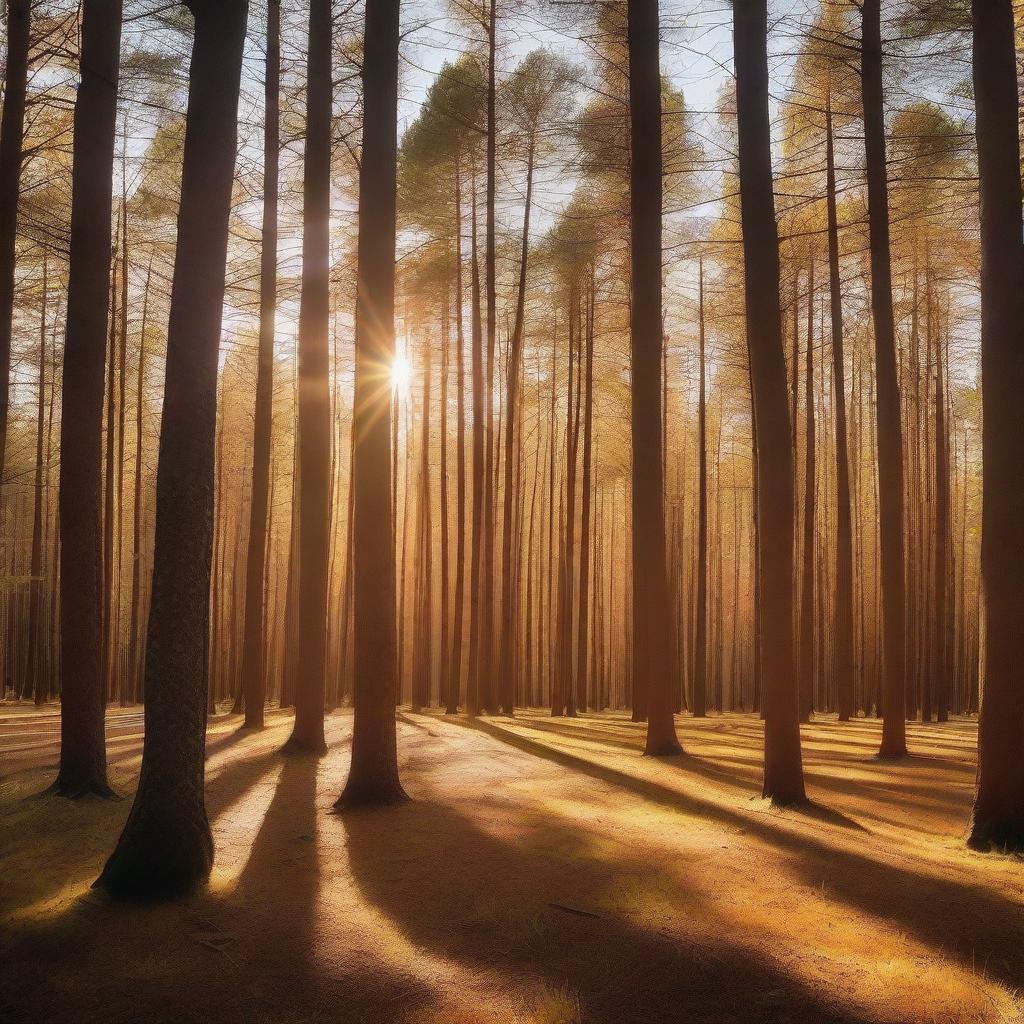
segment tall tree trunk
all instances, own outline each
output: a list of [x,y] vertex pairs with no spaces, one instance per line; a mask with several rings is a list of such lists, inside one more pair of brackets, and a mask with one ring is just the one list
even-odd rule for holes
[[628,24],[630,134],[631,294],[630,298],[632,466],[632,542],[635,583],[633,590],[634,691],[644,703],[648,721],[645,753],[654,756],[671,755],[682,751],[675,733],[668,663],[669,621],[665,553],[664,491],[661,460],[662,437],[661,395],[662,347],[662,194],[661,93],[658,0],[628,0]]
[[191,0],[195,26],[184,148],[176,255],[168,330],[166,375],[158,465],[156,542],[146,667],[145,739],[139,787],[125,828],[96,885],[119,897],[158,896],[189,890],[209,876],[214,847],[204,804],[207,655],[213,501],[213,475],[218,361],[231,196],[237,141],[237,112],[248,3],[244,0]]
[[302,654],[296,691],[294,727],[287,747],[317,753],[325,753],[324,718],[327,628],[328,572],[331,510],[329,496],[331,419],[329,381],[329,315],[330,205],[332,78],[332,17],[330,0],[312,0],[310,8],[306,135],[304,173],[303,266],[299,324],[299,386],[298,429],[300,509],[299,546],[299,641]]
[[48,306],[48,259],[45,249],[43,254],[39,349],[35,458],[33,489],[33,510],[30,567],[30,584],[28,630],[28,650],[25,691],[33,695],[36,706],[44,704],[48,695],[48,683],[45,671],[43,616],[44,612],[45,583],[43,569],[43,495],[46,370],[46,337]]
[[263,197],[260,286],[260,316],[255,406],[249,542],[246,560],[246,580],[243,619],[242,683],[245,695],[245,727],[255,729],[263,728],[266,696],[264,670],[266,637],[263,632],[263,595],[268,524],[272,430],[275,327],[277,300],[277,245],[278,227],[280,110],[279,104],[281,0],[268,0],[266,36]]
[[144,639],[139,626],[141,617],[143,566],[142,531],[143,519],[143,465],[146,357],[146,333],[148,328],[150,293],[152,277],[152,255],[144,287],[137,375],[136,416],[136,443],[134,467],[134,489],[132,543],[132,588],[129,631],[130,675],[133,702],[139,701]]
[[[15,292],[16,236],[18,204],[22,166],[30,38],[31,0],[8,0],[6,34],[7,47],[2,110],[0,114],[0,487],[4,481],[6,443],[8,420],[11,349]],[[109,243],[105,258],[109,260]],[[113,80],[117,81],[116,71]]]
[[699,339],[698,450],[698,502],[697,547],[694,661],[692,688],[692,708],[694,717],[706,717],[707,671],[707,614],[708,530],[706,395],[706,347],[703,256],[699,261],[699,302],[698,317]]
[[831,98],[829,94],[826,110],[826,175],[833,386],[835,409],[836,481],[836,591],[836,604],[833,631],[837,677],[836,682],[839,721],[848,721],[854,710],[853,573],[853,548],[845,377],[844,334],[840,271],[833,124]]
[[1024,689],[1020,684],[1020,629],[1024,616],[1024,480],[1020,470],[1024,455],[1024,362],[1021,358],[1024,317],[1024,250],[1020,234],[1022,211],[1018,117],[1019,113],[1013,8],[1010,0],[972,0],[974,36],[973,69],[981,207],[982,380],[983,384],[982,552],[981,579],[984,620],[982,636],[982,699],[979,721],[979,753],[977,786],[969,844],[976,849],[1024,850]]
[[460,697],[463,657],[463,631],[465,595],[466,486],[465,371],[464,349],[462,223],[461,173],[460,160],[456,159],[454,179],[456,244],[455,271],[457,423],[456,429],[457,491],[454,608],[450,665],[451,677],[446,682],[445,710],[447,714],[457,714]]
[[120,55],[121,5],[103,0],[82,0],[80,78],[74,115],[74,159],[72,173],[71,241],[61,406],[59,485],[61,701],[61,751],[59,772],[53,788],[60,795],[75,797],[89,793],[112,796],[107,780],[104,725],[105,683],[102,673],[102,615],[101,524],[102,434],[107,315],[109,311],[112,181]]
[[484,460],[484,407],[483,344],[480,308],[480,293],[478,247],[476,170],[474,166],[472,189],[471,258],[471,337],[472,441],[472,475],[473,509],[471,551],[469,669],[466,706],[468,714],[475,715],[481,707],[481,673],[480,656],[481,634],[481,552],[482,546],[485,461]]
[[528,267],[530,221],[532,204],[535,140],[532,133],[528,145],[526,186],[515,319],[510,345],[507,375],[507,395],[504,470],[504,505],[502,546],[501,647],[499,669],[501,673],[500,702],[502,711],[507,715],[513,714],[514,702],[513,646],[514,638],[512,547],[514,489],[512,485],[513,461],[517,435],[518,390],[524,333],[525,301]]
[[389,420],[390,396],[385,377],[394,359],[394,309],[397,147],[397,105],[399,0],[377,0],[366,9],[363,64],[364,122],[360,171],[355,387],[354,615],[355,645],[354,719],[351,767],[347,783],[336,807],[392,803],[405,798],[398,772],[395,721],[396,683],[395,574],[390,482],[387,473],[391,462]]
[[805,461],[802,574],[799,622],[799,660],[798,667],[800,720],[806,722],[810,720],[814,701],[814,663],[815,555],[816,439],[815,434],[813,336],[815,287],[814,280],[814,257],[812,252],[808,270],[807,335],[805,385]]
[[581,495],[579,590],[579,613],[577,639],[576,678],[579,697],[578,706],[585,710],[589,679],[587,642],[588,636],[588,615],[590,592],[592,472],[594,336],[594,273],[591,265],[585,301],[584,358],[584,415]]
[[897,372],[890,255],[888,185],[883,99],[880,0],[864,0],[862,7],[862,38],[861,71],[868,195],[871,275],[871,300],[875,339],[879,497],[878,516],[881,542],[883,674],[881,693],[883,724],[880,756],[899,757],[906,753],[904,680],[906,663],[905,636],[904,511],[901,401]]
[[785,804],[804,800],[800,742],[798,696],[794,670],[793,609],[794,468],[779,294],[779,255],[772,172],[770,130],[768,110],[767,0],[735,0],[733,7],[742,230],[743,238],[747,339],[753,411],[757,434],[757,477],[762,607],[762,651],[764,678],[765,742],[763,795],[776,803]]
[[950,474],[943,373],[942,342],[937,340],[937,359],[935,393],[935,469],[936,491],[934,572],[935,644],[935,691],[937,719],[940,723],[948,721],[950,706],[950,644],[949,592],[951,543],[950,532],[950,503],[949,490]]

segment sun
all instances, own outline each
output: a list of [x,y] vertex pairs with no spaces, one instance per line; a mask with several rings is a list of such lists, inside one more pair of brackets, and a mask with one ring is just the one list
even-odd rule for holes
[[399,396],[405,396],[408,392],[411,384],[412,370],[411,364],[404,354],[399,353],[394,356],[391,371],[391,380],[392,388]]

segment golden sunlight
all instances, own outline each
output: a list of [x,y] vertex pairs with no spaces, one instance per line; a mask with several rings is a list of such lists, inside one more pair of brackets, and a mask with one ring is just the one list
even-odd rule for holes
[[391,379],[392,389],[401,397],[405,397],[409,392],[412,374],[412,366],[407,357],[401,353],[396,353],[391,370]]

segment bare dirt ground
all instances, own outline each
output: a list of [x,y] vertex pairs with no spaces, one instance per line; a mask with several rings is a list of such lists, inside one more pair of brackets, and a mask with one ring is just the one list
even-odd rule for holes
[[[641,758],[642,728],[617,713],[556,720],[538,712],[472,722],[432,714],[399,716],[402,771],[411,802],[398,808],[339,816],[327,813],[346,777],[351,716],[339,712],[328,719],[329,755],[321,761],[281,758],[290,720],[277,712],[261,734],[238,732],[238,718],[216,717],[209,734],[208,803],[218,858],[208,892],[166,906],[113,906],[88,890],[119,832],[131,802],[25,800],[46,786],[56,766],[57,711],[0,705],[0,1022],[303,1024],[338,1022],[422,1024],[626,1024],[782,1024],[1024,1022],[1024,887],[1020,860],[968,853],[962,845],[974,778],[975,724],[967,721],[909,727],[914,756],[897,763],[876,761],[878,723],[820,721],[803,730],[810,809],[777,811],[759,799],[761,723],[751,715],[678,720],[687,755],[662,762]],[[108,718],[112,780],[129,797],[141,762],[141,710],[126,708]]]

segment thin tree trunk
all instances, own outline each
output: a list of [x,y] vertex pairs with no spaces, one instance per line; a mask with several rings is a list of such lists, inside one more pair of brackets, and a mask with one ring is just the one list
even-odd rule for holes
[[871,298],[874,327],[876,368],[879,499],[878,517],[881,538],[883,674],[881,685],[883,724],[880,756],[899,757],[906,753],[905,720],[906,701],[904,683],[906,662],[905,637],[904,508],[901,401],[897,374],[892,292],[886,142],[883,101],[880,0],[863,0],[861,71],[868,195],[871,269]]
[[268,530],[272,431],[275,324],[277,301],[277,260],[280,109],[279,104],[281,0],[268,0],[266,38],[263,193],[260,286],[260,313],[253,443],[252,492],[243,618],[242,681],[245,697],[245,728],[257,729],[263,728],[266,697],[264,666],[266,638],[263,631],[263,600],[267,534]]
[[[100,0],[82,0],[80,77],[74,116],[74,159],[72,173],[71,241],[61,406],[59,487],[61,699],[61,751],[59,772],[53,788],[60,795],[75,797],[89,793],[112,796],[106,777],[105,730],[105,685],[102,673],[101,467],[106,328],[110,287],[110,230],[117,91],[120,61],[121,5]],[[11,17],[15,8],[29,6],[10,3]],[[0,394],[7,393],[0,376]]]
[[799,620],[799,661],[798,666],[800,719],[805,722],[810,720],[814,702],[814,640],[815,576],[814,568],[815,554],[816,440],[815,436],[813,334],[815,283],[814,278],[814,257],[812,251],[808,271],[808,303],[805,390],[805,454],[802,579]]

